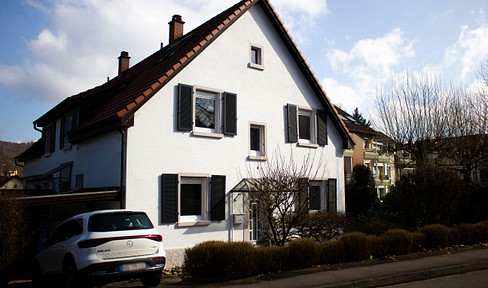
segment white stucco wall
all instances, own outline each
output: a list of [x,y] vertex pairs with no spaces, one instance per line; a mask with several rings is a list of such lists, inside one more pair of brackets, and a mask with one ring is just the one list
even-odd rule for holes
[[59,149],[60,119],[56,124],[56,142],[55,151],[49,155],[45,155],[29,161],[25,164],[24,171],[24,177],[43,174],[56,168],[62,163],[73,162],[71,174],[71,189],[75,189],[75,183],[76,175],[83,174],[84,182],[84,188],[119,186],[120,182],[121,144],[121,136],[120,132],[110,132],[97,137],[92,138],[79,144],[73,145],[68,149]]
[[[337,209],[344,212],[344,180],[342,139],[329,118],[328,122],[328,146],[315,148],[299,147],[295,144],[286,143],[286,116],[285,107],[287,103],[315,109],[322,109],[321,105],[261,9],[257,4],[246,13],[182,71],[136,112],[134,126],[128,129],[127,158],[127,209],[144,209],[163,236],[166,249],[182,249],[206,240],[242,240],[248,237],[243,225],[232,225],[230,215],[232,206],[227,198],[226,213],[226,221],[213,223],[207,226],[179,228],[175,225],[163,225],[160,218],[161,186],[161,173],[185,173],[209,175],[226,175],[226,191],[230,190],[244,177],[248,177],[248,168],[255,169],[258,162],[246,160],[249,155],[249,122],[266,123],[266,146],[268,158],[272,158],[276,150],[289,159],[291,151],[298,162],[309,154],[317,162],[322,161],[322,166],[317,176],[324,180],[331,178],[337,178]],[[178,83],[200,86],[237,93],[237,135],[233,137],[214,138],[195,136],[191,133],[176,131],[176,121],[177,109],[176,105]],[[263,48],[264,71],[248,68],[250,44],[258,45]]]

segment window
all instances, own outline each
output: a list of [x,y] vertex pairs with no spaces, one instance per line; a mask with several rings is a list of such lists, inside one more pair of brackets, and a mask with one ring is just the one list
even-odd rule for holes
[[58,186],[57,192],[66,192],[70,190],[71,188],[71,174],[72,166],[70,165],[66,165],[60,169],[59,172],[54,173],[54,176],[59,176],[54,178],[56,182],[56,179],[58,183],[57,188]]
[[260,240],[259,218],[259,213],[258,204],[256,203],[251,203],[249,211],[249,225],[250,241],[256,241]]
[[232,136],[236,135],[237,129],[236,125],[237,119],[236,98],[236,94],[228,92],[222,92],[218,90],[192,86],[184,84],[179,84],[178,89],[178,102],[177,125],[178,130],[188,132],[193,132],[193,135],[200,136],[223,137],[223,135]]
[[327,212],[331,213],[332,212],[337,212],[337,179],[328,179],[327,196]]
[[315,143],[315,140],[313,136],[314,134],[314,126],[312,120],[314,119],[314,115],[313,111],[309,110],[305,110],[299,109],[298,114],[298,126],[299,130],[298,132],[299,142],[301,142],[309,144]]
[[250,141],[249,145],[250,149],[249,155],[249,159],[254,160],[266,160],[265,137],[265,124],[250,123]]
[[309,210],[315,210],[320,211],[321,209],[321,198],[322,200],[321,193],[322,190],[321,187],[322,186],[320,181],[314,181],[310,183],[309,192]]
[[195,124],[195,130],[212,133],[216,133],[220,132],[216,124],[216,120],[218,124],[219,106],[220,106],[219,97],[219,93],[212,92],[201,90],[196,90],[195,103],[194,109],[195,113],[194,126]]
[[207,195],[206,182],[206,178],[198,178],[182,177],[180,187],[180,196],[179,200],[180,206],[179,210],[180,218],[184,216],[184,220],[202,220],[207,218],[204,211],[206,211],[206,201]]
[[250,48],[250,58],[249,67],[257,69],[262,70],[264,69],[263,60],[263,48],[259,46],[255,45],[251,45]]
[[78,109],[75,109],[62,117],[61,119],[60,136],[60,149],[68,149],[71,147],[71,143],[69,141],[67,133],[78,126]]
[[82,174],[77,174],[76,177],[76,188],[80,189],[84,188],[84,175]]
[[55,137],[56,139],[55,133],[56,135],[55,130],[56,126],[55,123],[52,123],[44,128],[44,136],[45,150],[45,154],[48,155],[54,152],[55,150]]
[[209,220],[216,221],[225,220],[225,176],[215,175],[210,177],[202,176],[190,176],[174,174],[163,174],[161,186],[162,192],[161,202],[162,212],[161,218],[163,223],[173,223],[177,222],[179,226],[191,226],[206,225],[210,224]]
[[327,114],[325,110],[313,110],[309,108],[299,108],[295,105],[291,104],[287,104],[287,138],[289,143],[297,143],[305,146],[314,147],[327,145]]

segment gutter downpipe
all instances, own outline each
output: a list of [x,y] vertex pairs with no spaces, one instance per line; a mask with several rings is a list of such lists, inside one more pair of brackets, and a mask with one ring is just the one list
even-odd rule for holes
[[125,187],[126,177],[126,165],[127,157],[126,159],[127,141],[127,128],[124,128],[118,131],[121,133],[121,157],[120,186],[121,199],[120,200],[120,208],[125,210],[126,206],[126,191]]
[[36,122],[33,122],[33,128],[37,131],[42,133],[42,129],[37,128]]

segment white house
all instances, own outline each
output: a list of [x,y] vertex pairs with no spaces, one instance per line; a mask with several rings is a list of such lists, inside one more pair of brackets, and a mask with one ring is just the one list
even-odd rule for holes
[[267,0],[243,0],[190,32],[184,34],[182,17],[176,14],[170,23],[170,43],[130,68],[128,52],[122,52],[119,58],[119,75],[106,83],[66,99],[34,122],[35,129],[42,131],[42,138],[17,158],[25,163],[24,182],[29,188],[48,189],[54,193],[25,198],[30,204],[44,207],[41,224],[51,225],[71,215],[88,210],[111,208],[144,209],[163,236],[170,266],[180,264],[183,249],[205,240],[220,240],[231,241],[250,240],[249,218],[238,199],[239,195],[230,192],[246,175],[247,171],[272,158],[276,152],[299,162],[309,155],[324,163],[313,180],[321,189],[320,209],[345,211],[343,150],[353,147],[353,141],[346,128],[273,8]]

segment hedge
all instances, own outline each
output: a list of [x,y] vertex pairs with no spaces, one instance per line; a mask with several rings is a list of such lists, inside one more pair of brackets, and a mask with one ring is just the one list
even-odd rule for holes
[[215,281],[242,278],[254,275],[311,267],[315,265],[324,265],[355,261],[360,261],[374,257],[380,257],[406,254],[427,249],[437,249],[460,244],[470,245],[488,241],[488,222],[483,222],[476,224],[460,224],[451,228],[446,226],[437,224],[426,226],[414,233],[399,229],[389,230],[379,236],[365,234],[361,232],[346,233],[338,240],[334,240],[318,243],[311,239],[297,239],[282,247],[254,247],[250,242],[232,242],[214,241],[204,242],[186,250],[184,267],[185,273],[195,279],[203,281]]

